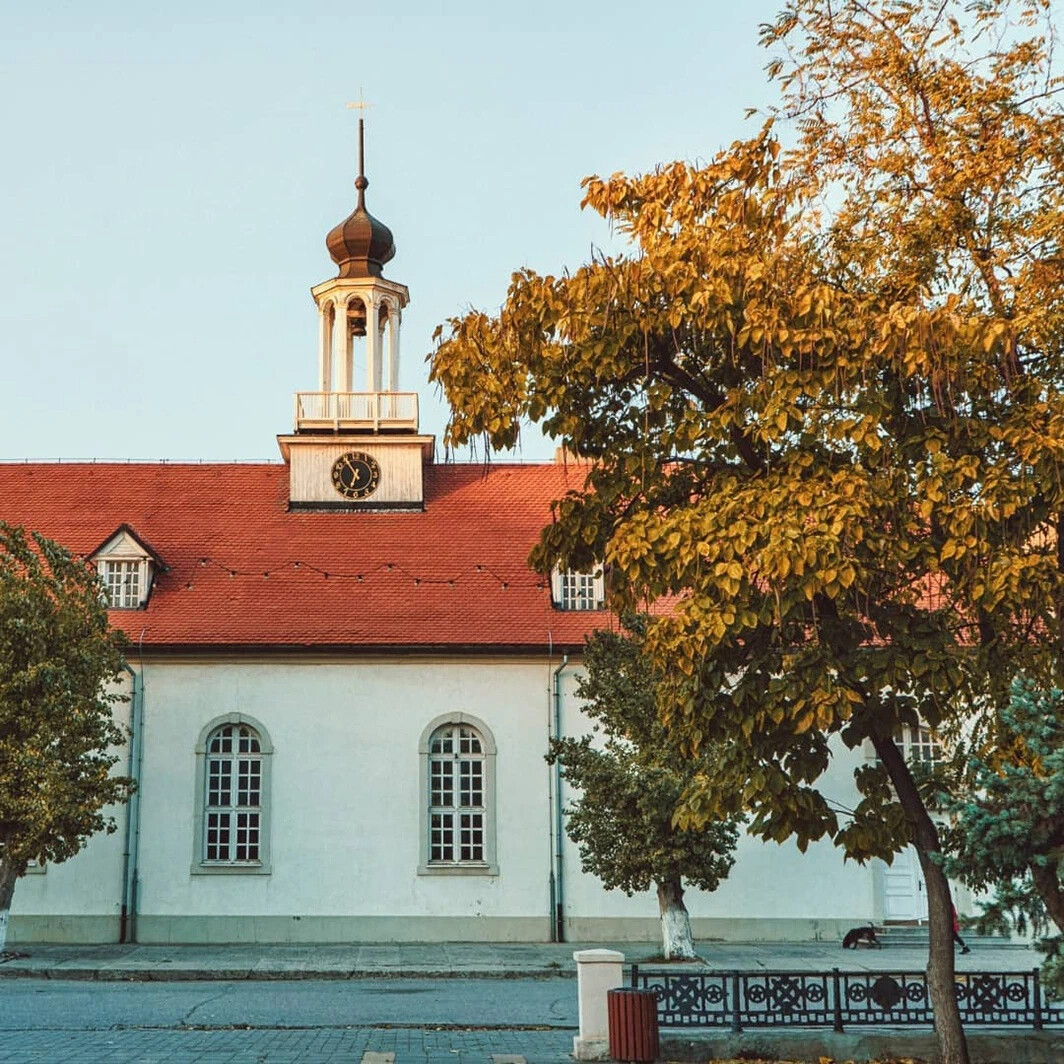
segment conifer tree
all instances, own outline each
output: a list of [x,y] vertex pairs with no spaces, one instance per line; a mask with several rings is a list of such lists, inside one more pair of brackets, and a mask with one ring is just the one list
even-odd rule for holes
[[1006,931],[1010,926],[1042,936],[1053,927],[1056,933],[1040,943],[1048,956],[1044,972],[1046,984],[1059,996],[1064,996],[1064,956],[1060,953],[1064,928],[1064,694],[1058,689],[1042,690],[1028,677],[1014,679],[1011,704],[1003,709],[994,742],[974,750],[969,757],[967,794],[947,804],[952,820],[945,839],[952,856],[946,863],[947,871],[978,891],[993,892],[979,923],[986,930]]

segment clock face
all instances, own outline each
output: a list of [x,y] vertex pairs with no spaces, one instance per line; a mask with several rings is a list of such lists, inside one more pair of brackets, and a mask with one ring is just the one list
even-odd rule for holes
[[363,499],[375,492],[379,484],[380,476],[380,468],[376,460],[371,455],[361,452],[347,452],[336,460],[332,468],[332,482],[337,492],[348,499]]

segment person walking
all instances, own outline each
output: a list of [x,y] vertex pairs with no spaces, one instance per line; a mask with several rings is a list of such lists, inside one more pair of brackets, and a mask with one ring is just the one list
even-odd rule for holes
[[970,953],[970,949],[963,940],[960,935],[960,923],[958,914],[955,906],[952,906],[952,918],[953,938],[954,942],[962,947],[961,953],[966,954]]

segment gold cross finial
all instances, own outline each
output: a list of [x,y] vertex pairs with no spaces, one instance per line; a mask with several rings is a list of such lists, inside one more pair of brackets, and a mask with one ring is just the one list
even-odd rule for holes
[[358,102],[348,102],[347,109],[355,109],[359,111],[358,128],[359,137],[358,142],[358,177],[356,181],[356,186],[359,191],[359,198],[358,202],[360,207],[364,205],[363,193],[368,184],[364,172],[364,127],[363,118],[365,109],[373,105],[364,102],[361,85]]
[[359,94],[359,98],[357,102],[350,102],[346,105],[348,109],[355,109],[359,111],[359,117],[362,118],[365,110],[373,105],[364,101],[363,96],[362,89],[360,86]]

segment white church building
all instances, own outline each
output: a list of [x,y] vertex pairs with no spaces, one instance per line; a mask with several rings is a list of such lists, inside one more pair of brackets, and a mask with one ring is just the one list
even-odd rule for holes
[[[96,463],[0,463],[0,519],[38,531],[97,564],[111,597],[111,622],[129,635],[127,701],[116,708],[131,734],[117,769],[139,781],[135,799],[114,811],[119,830],[93,838],[74,860],[30,870],[15,887],[10,942],[250,942],[652,940],[659,935],[656,897],[609,892],[580,868],[579,853],[558,829],[571,792],[544,758],[550,736],[583,734],[589,726],[574,692],[585,634],[616,622],[604,605],[600,577],[569,573],[544,581],[525,561],[555,498],[584,481],[579,464],[439,464],[433,437],[419,431],[418,394],[398,391],[401,322],[409,290],[382,274],[395,252],[391,231],[367,212],[360,151],[357,207],[326,239],[337,274],[311,289],[319,314],[316,390],[296,394],[293,427],[278,437],[282,461],[262,464]],[[834,940],[859,923],[920,920],[927,912],[915,860],[903,853],[892,867],[848,865],[830,844],[799,850],[742,837],[731,876],[714,894],[687,893],[696,938]],[[860,755],[839,749],[823,786],[844,807],[856,803],[852,773]],[[354,381],[354,365],[366,365],[366,381]]]

